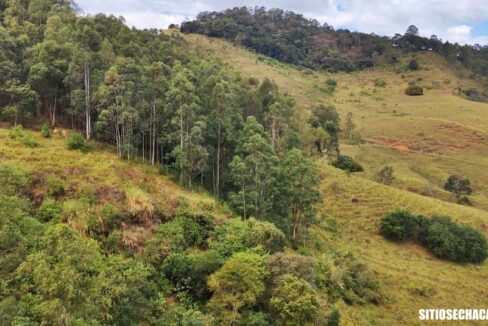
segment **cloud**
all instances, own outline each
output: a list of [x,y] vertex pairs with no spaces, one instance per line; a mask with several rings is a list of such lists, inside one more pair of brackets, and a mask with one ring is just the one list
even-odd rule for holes
[[269,0],[265,1],[245,0],[178,0],[77,0],[79,6],[88,13],[94,13],[103,12],[125,17],[128,25],[143,28],[149,27],[164,28],[173,23],[180,23],[186,18],[193,18],[201,11],[217,11],[237,6],[246,6],[251,7],[264,5],[268,8],[280,8],[301,13],[306,17],[318,19],[322,23],[326,22],[336,28],[347,28],[351,30],[390,36],[396,33],[403,33],[409,25],[414,24],[420,29],[420,34],[426,36],[434,34],[443,39],[451,42],[488,44],[488,35],[473,35],[473,26],[488,23],[488,1],[470,0],[457,1],[445,0],[329,0]]

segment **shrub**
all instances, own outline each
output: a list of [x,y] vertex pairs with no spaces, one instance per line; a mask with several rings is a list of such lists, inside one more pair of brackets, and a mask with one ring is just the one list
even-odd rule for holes
[[34,140],[30,134],[24,131],[22,126],[21,125],[17,125],[11,129],[9,134],[10,138],[18,141],[21,142],[24,146],[32,148],[38,147],[38,143]]
[[329,86],[336,87],[337,85],[337,81],[335,79],[331,78],[327,78],[326,83]]
[[48,124],[46,123],[45,123],[42,125],[41,132],[42,137],[46,138],[50,138],[51,136],[51,130]]
[[333,253],[331,256],[325,257],[317,263],[315,272],[317,286],[326,288],[328,293],[329,300],[332,304],[341,298],[348,304],[363,304],[367,303],[380,304],[384,299],[384,294],[374,273],[366,264],[358,260],[355,254],[347,250],[340,250]]
[[448,217],[433,217],[432,222],[429,228],[425,244],[430,251],[436,256],[440,258],[462,263],[479,263],[486,259],[488,255],[488,247],[486,239],[482,233],[475,229],[467,226],[461,226],[456,224]]
[[419,86],[415,85],[410,85],[406,88],[405,93],[406,95],[411,96],[419,96],[423,95],[423,88]]
[[7,195],[12,195],[22,191],[28,184],[29,180],[23,171],[19,168],[15,166],[8,164],[2,163],[0,166],[0,194],[3,193]]
[[343,155],[339,155],[339,156],[336,160],[332,162],[332,165],[337,168],[353,173],[356,172],[360,172],[364,171],[363,167],[358,163],[354,161],[353,157]]
[[457,175],[451,175],[446,182],[444,186],[444,189],[454,194],[459,202],[460,202],[464,199],[465,201],[465,196],[473,194],[472,193],[472,189],[470,185],[470,180],[467,178]]
[[64,195],[65,191],[64,184],[63,180],[62,180],[54,175],[49,175],[47,178],[46,182],[47,186],[47,192],[49,196],[53,196],[56,197]]
[[60,217],[63,210],[62,208],[55,200],[48,198],[43,201],[41,205],[37,211],[37,217],[40,221],[45,222],[47,222],[54,219],[58,219]]
[[408,65],[408,66],[410,70],[417,70],[421,67],[420,66],[417,60],[415,59],[411,59]]
[[380,232],[387,239],[400,242],[407,241],[411,241],[423,245],[437,257],[444,259],[462,263],[480,263],[488,257],[488,246],[486,238],[480,231],[468,226],[462,226],[455,223],[448,217],[435,217],[428,219],[422,216],[415,216],[406,211],[397,211],[386,216],[382,219]]
[[374,83],[375,87],[385,87],[386,85],[386,81],[382,79],[378,78],[379,79],[376,79]]
[[80,150],[83,152],[87,152],[91,149],[91,145],[86,141],[81,133],[74,133],[69,136],[67,140],[67,145],[68,149],[73,150]]
[[145,259],[156,267],[160,266],[165,259],[172,253],[182,252],[186,248],[183,228],[177,220],[172,221],[161,225],[147,242],[145,249]]
[[271,253],[282,251],[285,244],[285,236],[283,232],[277,228],[273,223],[258,221],[253,218],[243,221],[236,219],[230,219],[222,226],[215,229],[215,238],[210,244],[210,248],[217,250],[222,255],[226,257],[230,256],[234,253],[244,251],[261,245],[265,250]]
[[389,214],[384,217],[381,222],[380,233],[386,238],[392,241],[402,242],[409,241],[422,242],[425,237],[425,233],[428,226],[427,219],[422,216],[416,216],[407,211],[399,210]]
[[393,167],[389,166],[387,166],[385,167],[377,173],[376,177],[377,181],[383,184],[387,185],[391,185],[394,181],[395,180]]
[[335,308],[334,308],[327,320],[327,326],[339,326],[340,324],[340,313],[339,309]]
[[277,319],[277,325],[305,325],[314,321],[320,308],[317,299],[316,295],[309,283],[290,274],[284,274],[278,281],[278,286],[273,290],[270,302],[270,307]]

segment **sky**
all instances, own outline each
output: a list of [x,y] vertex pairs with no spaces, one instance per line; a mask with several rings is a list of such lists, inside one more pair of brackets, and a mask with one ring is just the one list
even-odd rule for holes
[[267,8],[279,8],[303,14],[306,18],[314,18],[323,23],[327,23],[335,28],[346,28],[352,31],[356,31],[391,36],[397,33],[403,34],[409,25],[416,25],[419,29],[421,35],[429,37],[434,34],[443,40],[463,44],[475,44],[488,45],[488,0],[280,0],[263,0],[259,1],[247,0],[75,0],[85,14],[103,13],[124,16],[128,25],[140,28],[167,28],[170,23],[178,24],[185,20],[194,18],[201,11],[217,11],[238,6],[263,6]]

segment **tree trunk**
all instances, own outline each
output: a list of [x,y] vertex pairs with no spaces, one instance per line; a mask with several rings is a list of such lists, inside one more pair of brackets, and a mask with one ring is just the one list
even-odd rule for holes
[[216,190],[217,198],[221,197],[220,196],[220,163],[221,139],[221,125],[219,122],[218,127],[218,134],[217,153],[217,158],[216,177]]
[[86,134],[86,139],[90,141],[91,135],[91,114],[90,93],[90,67],[89,63],[85,63],[84,72],[84,76],[85,76],[84,80],[85,92],[85,102]]

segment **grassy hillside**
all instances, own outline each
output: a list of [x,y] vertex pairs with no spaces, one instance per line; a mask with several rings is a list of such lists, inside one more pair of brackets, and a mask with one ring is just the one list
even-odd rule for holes
[[[488,104],[469,101],[458,95],[458,90],[475,86],[474,82],[468,78],[470,72],[462,69],[452,70],[442,57],[431,53],[418,53],[417,58],[422,69],[416,71],[405,70],[404,66],[411,57],[405,57],[397,67],[350,73],[331,74],[306,70],[301,71],[273,60],[267,59],[221,40],[204,38],[196,35],[190,35],[186,38],[195,46],[213,56],[217,56],[237,69],[245,76],[273,79],[281,89],[295,98],[297,115],[306,126],[310,108],[321,103],[331,103],[335,105],[344,123],[347,113],[352,111],[354,122],[363,141],[360,146],[343,146],[344,153],[354,156],[366,167],[365,177],[371,179],[385,165],[392,165],[396,173],[396,187],[446,200],[452,200],[451,196],[442,189],[444,182],[450,174],[456,173],[465,175],[472,181],[475,191],[472,202],[478,207],[488,210],[488,173],[481,173],[488,164],[488,158],[484,154],[488,148]],[[404,91],[410,80],[424,87],[425,95],[417,97],[405,96]],[[330,95],[322,92],[329,77],[337,81],[336,91]],[[386,82],[385,87],[377,87],[374,82],[379,79]]]
[[[334,103],[343,121],[347,113],[352,112],[363,142],[359,145],[342,145],[343,152],[352,156],[364,165],[366,172],[351,176],[328,166],[324,159],[317,162],[323,182],[321,188],[326,200],[321,207],[322,218],[320,226],[314,228],[306,247],[316,256],[329,247],[350,248],[366,260],[378,275],[389,296],[388,304],[342,307],[345,325],[410,325],[418,323],[418,309],[432,307],[483,307],[488,293],[486,289],[487,266],[460,265],[439,260],[417,245],[399,245],[384,240],[378,233],[380,218],[386,213],[399,208],[408,209],[417,214],[442,214],[452,216],[456,221],[477,227],[488,235],[488,159],[485,153],[488,149],[488,105],[469,101],[458,96],[458,89],[473,86],[467,71],[450,69],[440,57],[430,53],[417,54],[421,67],[420,71],[405,71],[401,65],[392,69],[333,74],[298,70],[239,48],[223,41],[188,35],[187,39],[195,46],[221,59],[242,72],[243,76],[272,79],[295,99],[297,116],[301,116],[304,124],[308,118],[310,107],[321,103]],[[457,205],[449,194],[442,189],[445,180],[452,172],[469,176],[475,190],[472,200],[473,207]],[[392,186],[385,186],[373,181],[375,175],[384,165],[393,165],[397,179]],[[425,88],[425,96],[405,97],[404,90],[412,79]],[[320,90],[328,78],[336,78],[338,86],[333,94],[327,94]],[[385,80],[386,87],[374,87],[377,79]]]
[[0,162],[17,166],[27,173],[33,181],[29,188],[28,195],[32,202],[38,205],[57,187],[62,187],[62,197],[65,203],[70,200],[77,201],[81,198],[88,198],[93,204],[88,212],[78,212],[64,221],[82,234],[88,234],[88,215],[93,213],[103,219],[101,211],[105,204],[115,205],[119,210],[128,212],[137,218],[124,222],[120,228],[123,245],[128,252],[137,252],[142,249],[146,240],[161,222],[174,216],[183,202],[188,203],[189,207],[196,212],[212,211],[218,220],[224,220],[228,215],[214,199],[197,191],[191,191],[175,184],[170,177],[160,174],[157,168],[136,163],[128,163],[117,158],[115,150],[99,144],[95,144],[95,150],[87,153],[66,150],[66,138],[59,134],[45,140],[38,132],[31,133],[35,141],[40,145],[36,148],[29,148],[10,138],[6,129],[0,129]]

